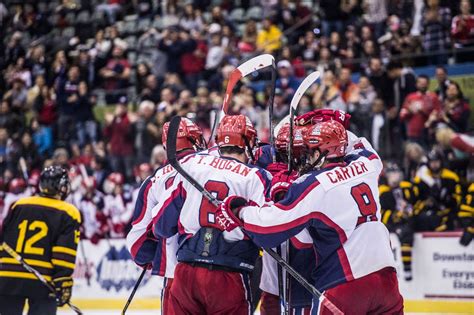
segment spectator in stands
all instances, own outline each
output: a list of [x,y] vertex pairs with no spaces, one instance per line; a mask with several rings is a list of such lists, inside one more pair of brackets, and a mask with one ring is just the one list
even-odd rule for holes
[[164,30],[162,34],[162,38],[158,44],[158,48],[167,55],[168,60],[167,67],[167,71],[173,73],[181,73],[181,57],[184,53],[193,51],[196,47],[197,44],[195,40],[190,37],[189,33],[183,31],[179,31],[178,27],[171,27]]
[[315,61],[319,53],[320,46],[318,40],[317,42],[315,33],[311,30],[306,32],[304,36],[300,37],[297,45],[295,51],[298,52],[303,60],[311,62]]
[[203,78],[202,74],[205,68],[206,62],[206,57],[208,53],[208,46],[206,40],[203,39],[200,32],[193,32],[196,43],[196,47],[194,50],[184,53],[181,58],[181,68],[183,73],[184,81],[187,87],[194,93],[195,93],[198,86],[198,82]]
[[337,85],[336,77],[332,71],[330,69],[323,74],[322,83],[314,95],[313,100],[313,104],[315,104],[317,108],[327,108],[335,110],[340,110],[347,111],[347,106],[342,97],[342,95]]
[[437,66],[435,71],[435,75],[437,82],[438,85],[435,91],[441,101],[443,101],[446,97],[446,91],[450,82],[448,78],[448,76],[446,68],[442,66]]
[[389,100],[388,107],[389,112],[388,114],[390,119],[394,119],[398,117],[402,105],[405,99],[409,93],[416,91],[416,79],[414,75],[412,70],[408,68],[404,68],[401,63],[396,61],[391,61],[387,66],[387,74],[391,81],[392,86],[388,88],[387,95],[387,99]]
[[32,108],[35,100],[41,93],[42,89],[46,86],[46,81],[44,76],[42,75],[38,75],[35,80],[35,84],[30,88],[28,89],[27,100],[27,108],[30,109]]
[[210,32],[211,37],[209,47],[206,58],[205,66],[206,72],[206,76],[209,77],[213,76],[217,71],[223,60],[225,55],[225,50],[226,46],[223,44],[221,34],[220,36],[220,31],[217,31],[217,28],[213,30],[211,27]]
[[458,83],[452,80],[448,85],[446,92],[446,99],[444,100],[442,110],[439,112],[433,112],[424,126],[428,128],[432,127],[434,123],[439,122],[446,124],[452,130],[459,133],[463,133],[467,131],[470,115],[470,107],[468,102],[464,99],[463,94]]
[[289,111],[289,101],[286,101],[285,95],[283,91],[279,88],[275,88],[274,107],[274,111],[273,113],[274,123],[278,123],[281,119],[288,115]]
[[238,45],[239,50],[244,54],[249,54],[253,53],[256,49],[257,37],[257,29],[256,22],[253,20],[248,20],[245,25],[244,31],[243,32],[242,37]]
[[47,69],[47,64],[45,54],[45,49],[43,45],[38,45],[31,48],[27,56],[26,63],[27,67],[31,70],[32,81],[35,81],[38,76],[45,76]]
[[369,80],[367,76],[360,76],[358,85],[354,85],[354,89],[347,99],[348,109],[352,116],[351,122],[355,123],[356,129],[355,133],[368,139],[370,138],[370,126],[373,118],[372,115],[373,104],[376,98],[376,93]]
[[153,102],[154,103],[158,103],[160,99],[160,92],[159,85],[157,77],[153,74],[152,74],[147,75],[147,76],[140,94],[140,100],[145,101],[143,100],[148,100]]
[[145,62],[141,62],[137,64],[136,71],[136,78],[135,83],[136,95],[140,95],[146,84],[147,76],[151,73],[149,65]]
[[384,102],[381,98],[377,98],[373,101],[372,108],[372,115],[369,128],[370,136],[370,140],[374,148],[382,157],[386,157],[387,139],[387,130],[385,109]]
[[48,86],[44,86],[41,90],[41,92],[35,99],[33,104],[33,108],[40,124],[48,126],[52,126],[56,122],[57,116],[57,105],[55,91],[53,87],[49,88]]
[[128,86],[131,72],[131,66],[124,54],[127,47],[124,41],[118,39],[114,41],[114,47],[112,51],[112,57],[107,62],[106,66],[100,70],[100,75],[104,81],[104,86],[106,93],[106,100],[107,104],[116,104],[120,97],[127,95],[125,89]]
[[365,22],[369,24],[374,31],[375,40],[383,35],[385,30],[385,22],[387,18],[387,9],[385,1],[371,0],[363,0],[362,5],[364,11],[364,15],[363,15]]
[[288,60],[282,60],[277,63],[278,74],[278,78],[276,81],[276,88],[281,89],[285,102],[290,102],[300,83],[298,79],[293,76],[293,70],[291,65]]
[[426,135],[425,124],[432,112],[439,112],[441,109],[441,105],[435,93],[428,90],[429,84],[429,78],[425,75],[420,75],[417,79],[416,83],[417,91],[409,94],[406,98],[400,113],[400,120],[406,123],[408,140],[419,144],[424,147],[428,147],[427,134]]
[[108,140],[109,148],[109,159],[111,168],[113,172],[119,172],[126,175],[129,180],[131,180],[133,175],[134,136],[133,133],[132,123],[127,111],[127,100],[122,98],[117,105],[113,114],[109,113],[105,115],[105,122],[104,137]]
[[134,131],[135,137],[135,149],[137,153],[135,163],[144,163],[149,161],[154,146],[158,141],[158,139],[161,133],[159,128],[156,123],[155,114],[155,110],[156,108],[154,103],[147,100],[145,100],[140,103],[138,111],[138,117],[133,124]]
[[98,138],[97,133],[97,124],[94,117],[93,108],[95,104],[89,92],[89,89],[85,81],[81,81],[78,86],[78,99],[74,106],[75,118],[76,135],[79,145],[82,149],[87,143],[93,143],[95,144]]
[[17,138],[23,130],[24,125],[23,124],[23,119],[18,113],[12,112],[10,104],[7,100],[2,100],[0,107],[0,128],[5,128],[12,137]]
[[[460,5],[460,9],[461,13],[453,18],[451,25],[451,35],[453,39],[455,48],[458,49],[466,48],[474,46],[474,15],[471,14],[471,2],[468,0],[461,0]],[[472,60],[472,52],[461,52],[456,55],[457,62],[461,62],[468,61]]]
[[388,98],[393,94],[389,92],[391,88],[388,75],[386,71],[383,68],[381,60],[378,58],[370,58],[368,67],[365,72],[369,79],[371,84],[376,92],[384,101],[386,103],[388,102]]
[[53,83],[55,83],[56,79],[61,77],[66,76],[67,70],[67,62],[66,55],[64,50],[59,50],[55,55],[51,68],[48,74],[48,84],[50,85]]
[[203,30],[204,26],[204,22],[201,15],[196,13],[196,12],[193,7],[193,5],[189,3],[184,6],[184,11],[182,16],[180,19],[179,24],[184,30],[189,31],[194,30],[199,32]]
[[22,33],[17,31],[13,33],[9,41],[8,42],[5,53],[5,64],[7,65],[16,63],[17,59],[21,57],[25,56],[26,52],[24,48],[21,43],[22,35]]
[[23,117],[26,110],[27,96],[27,90],[24,81],[20,78],[15,78],[12,83],[12,88],[4,94],[3,99],[8,101],[11,107],[11,111]]
[[322,16],[322,32],[325,37],[329,37],[332,31],[340,33],[343,31],[344,15],[341,9],[342,1],[340,0],[332,1],[334,0],[321,0],[320,5]]
[[341,95],[343,99],[346,103],[350,100],[348,99],[354,98],[358,88],[357,89],[357,84],[353,83],[352,80],[352,73],[350,69],[345,67],[340,70],[338,84],[337,82],[338,87],[341,92]]
[[78,66],[72,66],[69,70],[66,78],[60,77],[57,85],[56,96],[57,94],[58,115],[58,135],[60,140],[63,141],[62,145],[65,145],[73,136],[74,132],[76,103],[79,101],[79,90],[80,74]]
[[447,55],[446,50],[450,48],[451,39],[450,36],[451,12],[449,8],[439,6],[439,0],[428,0],[422,16],[422,21],[423,47],[426,52],[434,53],[428,59],[428,63],[436,65],[446,64],[447,60]]
[[18,157],[23,157],[25,160],[28,169],[37,169],[41,167],[40,155],[39,154],[36,146],[33,140],[32,135],[28,132],[24,132],[21,138],[19,146]]
[[268,17],[263,20],[262,25],[262,29],[258,32],[257,41],[257,47],[259,51],[267,53],[272,53],[281,48],[282,42],[281,44],[282,33],[278,26],[274,24],[271,18]]
[[79,68],[80,74],[80,80],[86,82],[88,86],[92,86],[95,82],[95,69],[94,64],[89,54],[89,52],[88,48],[84,45],[80,45],[78,48],[79,52],[79,54],[77,58],[76,64]]
[[33,140],[38,150],[40,157],[43,158],[50,156],[53,151],[53,132],[52,127],[43,125],[41,125],[37,119],[33,118],[30,123],[30,129],[32,133]]

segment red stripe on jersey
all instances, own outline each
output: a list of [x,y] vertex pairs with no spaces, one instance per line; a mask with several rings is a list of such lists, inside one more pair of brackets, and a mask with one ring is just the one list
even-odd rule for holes
[[280,203],[276,203],[275,206],[282,210],[290,210],[304,198],[316,187],[321,183],[318,181],[316,181],[310,185],[304,190],[302,194],[299,195],[297,199],[293,200],[290,204],[286,205]]
[[379,158],[376,154],[373,154],[367,158],[370,160],[379,159]]
[[338,249],[337,252],[339,259],[345,275],[346,281],[351,281],[354,279],[351,268],[344,249],[342,245],[341,244],[341,248]]
[[134,225],[140,222],[143,218],[146,212],[148,199],[148,195],[149,191],[152,186],[152,182],[151,180],[147,183],[147,187],[145,188],[144,197],[144,201],[141,211],[140,209],[140,214],[138,218],[132,222],[132,225]]
[[165,276],[166,270],[166,262],[167,264],[166,257],[167,254],[166,249],[166,240],[167,239],[163,238],[161,240],[162,245],[162,249],[160,265],[159,276]]
[[135,242],[132,246],[131,249],[131,254],[133,258],[134,259],[135,259],[138,252],[143,245],[147,238],[147,234],[152,225],[152,222],[150,222],[145,231]]
[[300,241],[295,237],[291,237],[290,240],[293,246],[298,249],[308,249],[312,247],[314,245],[311,243],[304,243]]
[[278,225],[264,227],[244,222],[244,229],[250,232],[261,234],[266,234],[281,233],[304,224],[310,220],[315,219],[319,220],[328,226],[334,229],[338,235],[341,245],[348,239],[342,228],[340,227],[324,214],[320,212],[312,212],[304,216],[298,218],[290,222]]
[[179,182],[177,189],[175,189],[169,198],[165,201],[163,205],[159,210],[157,214],[153,219],[153,225],[155,225],[161,217],[163,215],[164,211],[175,199],[179,197],[183,190],[182,181],[180,184]]

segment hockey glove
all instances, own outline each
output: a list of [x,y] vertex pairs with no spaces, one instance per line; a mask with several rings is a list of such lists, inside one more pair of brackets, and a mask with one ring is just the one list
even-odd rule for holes
[[267,166],[266,170],[272,174],[272,176],[276,175],[279,172],[283,171],[288,170],[288,165],[284,163],[280,162],[274,162],[276,163],[272,163]]
[[474,236],[474,229],[473,227],[469,227],[465,229],[460,239],[460,244],[464,246],[468,246],[472,240]]
[[62,306],[68,303],[70,300],[72,293],[73,281],[72,277],[61,277],[53,280],[54,285],[56,292],[56,296],[55,296],[57,303],[58,306]]
[[285,195],[292,183],[297,177],[297,173],[294,171],[289,174],[288,175],[288,171],[284,170],[286,171],[281,171],[274,175],[272,180],[270,192],[270,197],[275,203],[283,199]]
[[340,123],[347,129],[349,128],[351,115],[345,112],[340,110],[324,109],[319,109],[306,113],[295,118],[295,123],[300,126],[310,124],[314,124],[318,122],[322,122],[332,120],[334,120]]
[[235,196],[230,196],[225,198],[223,202],[219,205],[215,214],[216,218],[216,222],[222,227],[222,229],[229,232],[243,225],[243,223],[238,216],[239,213],[242,208],[248,205],[247,200],[241,197]]

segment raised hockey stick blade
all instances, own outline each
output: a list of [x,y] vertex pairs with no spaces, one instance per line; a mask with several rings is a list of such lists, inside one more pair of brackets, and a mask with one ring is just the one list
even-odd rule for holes
[[[52,284],[49,283],[44,277],[41,273],[32,267],[27,263],[25,261],[22,256],[15,251],[5,242],[3,242],[2,246],[5,251],[13,258],[17,260],[27,271],[35,275],[39,281],[49,289],[52,294],[56,295],[56,291]],[[73,303],[68,302],[67,304],[76,314],[80,315],[84,314],[83,313],[79,308],[72,304]]]
[[[176,150],[176,143],[181,117],[175,115],[171,120],[168,132],[168,136],[166,146],[167,154],[170,165],[193,186],[206,198],[213,204],[218,207],[219,201],[208,191],[183,169],[177,159]],[[343,314],[335,305],[326,298],[312,285],[301,275],[294,269],[280,256],[273,250],[265,248],[263,250],[269,254],[278,264],[307,290],[315,297],[319,299],[325,305],[330,309],[333,310],[333,314],[339,315]],[[245,230],[241,231],[246,234]]]
[[299,103],[301,99],[304,94],[315,81],[319,79],[320,75],[320,71],[314,71],[305,78],[301,83],[295,93],[291,101],[289,114],[290,118],[290,127],[288,155],[289,169],[290,173],[292,170],[292,153],[293,142],[294,116]]
[[275,60],[273,56],[269,54],[262,54],[248,60],[239,66],[234,70],[230,74],[225,93],[222,107],[220,112],[216,113],[212,129],[210,138],[208,144],[211,141],[218,123],[221,118],[228,113],[228,109],[233,91],[235,86],[240,79],[254,72],[273,65],[275,64]]
[[145,268],[143,268],[143,270],[140,275],[129,297],[126,304],[123,309],[121,314],[124,315],[125,315],[127,310],[133,299],[136,292],[146,273],[147,269]]

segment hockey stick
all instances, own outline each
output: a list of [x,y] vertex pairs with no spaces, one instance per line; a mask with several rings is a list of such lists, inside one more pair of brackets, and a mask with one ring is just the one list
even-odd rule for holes
[[293,149],[292,151],[294,137],[293,133],[294,125],[294,116],[299,103],[301,99],[304,94],[315,81],[319,79],[320,75],[320,71],[314,71],[305,78],[301,83],[295,93],[291,101],[290,105],[290,109],[289,113],[290,117],[289,146],[288,150],[289,172],[293,171],[292,170],[292,161]]
[[138,289],[141,282],[144,277],[145,273],[146,275],[147,268],[143,268],[143,270],[140,275],[129,297],[126,304],[123,309],[121,314],[124,315],[125,315],[127,310],[133,299],[135,294]]
[[275,96],[276,84],[277,70],[275,62],[273,59],[272,63],[272,67],[271,86],[271,92],[270,94],[268,107],[269,113],[269,130],[270,134],[269,139],[270,144],[273,145],[274,143],[274,134],[273,117],[274,97]]
[[240,65],[234,70],[230,74],[225,93],[222,107],[220,112],[216,113],[210,137],[208,142],[209,144],[213,137],[220,118],[228,113],[228,108],[230,103],[233,90],[235,86],[240,79],[254,72],[273,65],[276,63],[273,56],[269,54],[263,54],[255,57],[247,61]]
[[[293,153],[294,131],[294,118],[296,110],[301,99],[304,94],[308,89],[320,76],[320,71],[314,71],[305,78],[301,83],[293,96],[290,104],[289,117],[289,122],[290,126],[289,133],[288,160],[288,172],[291,173],[293,169]],[[285,272],[285,291],[283,295],[284,297],[284,306],[285,314],[289,314],[290,283],[291,279],[287,276],[287,272]],[[286,250],[285,254],[286,262],[290,265],[290,242],[288,239],[286,242]]]
[[[171,120],[168,132],[168,136],[166,145],[167,151],[167,155],[170,165],[206,198],[215,206],[218,207],[220,202],[207,190],[201,185],[183,169],[178,161],[176,153],[176,145],[177,135],[181,118],[180,116],[174,116]],[[272,249],[264,248],[263,250],[269,254],[277,263],[315,297],[319,299],[327,308],[333,312],[333,314],[339,315],[344,314],[318,290],[293,268],[280,256]],[[241,231],[248,236],[244,230]]]
[[[89,271],[89,269],[88,262],[85,250],[83,241],[80,241],[80,244],[79,244],[81,252],[82,252],[83,258],[85,265],[85,274],[88,287],[89,285],[90,287],[90,279],[91,275]],[[87,188],[91,188],[93,184],[92,183],[87,173],[87,171],[84,165],[85,164],[80,163],[79,166],[80,171],[81,175],[82,176],[87,187]]]
[[[46,280],[42,274],[32,267],[27,263],[25,261],[21,255],[20,255],[15,251],[5,242],[3,242],[2,246],[5,251],[12,257],[18,261],[27,271],[35,275],[42,284],[44,284],[56,297],[56,291],[54,287]],[[79,315],[83,314],[81,310],[70,302],[67,302],[67,304],[75,313]]]

